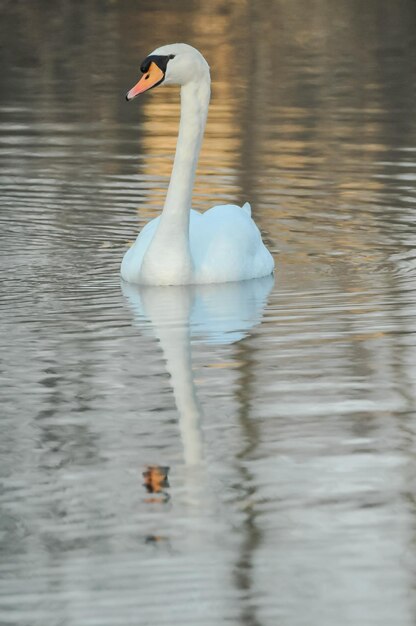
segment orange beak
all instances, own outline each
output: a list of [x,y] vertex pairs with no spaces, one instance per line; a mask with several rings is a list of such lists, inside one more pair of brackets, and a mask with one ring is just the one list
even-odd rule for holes
[[152,62],[148,70],[140,79],[137,83],[126,95],[126,100],[130,100],[134,98],[138,95],[152,88],[159,84],[163,80],[164,76],[164,72],[160,69],[156,63]]

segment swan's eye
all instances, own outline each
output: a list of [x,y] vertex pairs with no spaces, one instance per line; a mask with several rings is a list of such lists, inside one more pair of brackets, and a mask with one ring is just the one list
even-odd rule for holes
[[167,57],[170,59],[171,59],[175,58],[175,55],[173,54],[171,54]]

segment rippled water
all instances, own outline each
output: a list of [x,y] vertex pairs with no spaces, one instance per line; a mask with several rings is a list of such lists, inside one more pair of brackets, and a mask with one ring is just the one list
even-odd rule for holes
[[[227,2],[40,2],[1,3],[2,69],[0,136],[1,375],[0,466],[0,623],[9,626],[172,624],[275,626],[415,624],[416,454],[416,101],[415,97],[416,5],[412,2],[285,1]],[[204,52],[213,70],[213,97],[194,198],[194,207],[204,209],[215,203],[251,200],[256,220],[278,264],[274,279],[199,288],[139,289],[119,282],[119,260],[141,226],[159,212],[168,181],[177,131],[178,101],[176,90],[157,90],[128,105],[122,98],[136,78],[140,60],[157,45],[177,40],[192,43]]]

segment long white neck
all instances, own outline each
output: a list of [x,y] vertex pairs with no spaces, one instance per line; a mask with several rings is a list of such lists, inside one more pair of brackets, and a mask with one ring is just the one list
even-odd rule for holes
[[210,84],[209,71],[197,79],[181,87],[181,114],[179,131],[175,156],[171,177],[163,210],[157,230],[143,260],[140,275],[142,283],[155,282],[155,277],[159,284],[183,284],[192,282],[192,261],[189,243],[189,224],[193,184],[206,121],[210,94]]

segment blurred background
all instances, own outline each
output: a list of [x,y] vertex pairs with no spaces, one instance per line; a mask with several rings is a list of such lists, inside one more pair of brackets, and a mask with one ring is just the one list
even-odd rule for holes
[[[416,3],[412,0],[188,0],[0,1],[1,66],[0,103],[0,262],[2,271],[0,397],[0,623],[6,625],[243,624],[249,626],[415,624],[416,546],[416,323]],[[120,287],[120,259],[143,225],[161,210],[170,174],[178,127],[179,95],[175,88],[160,88],[128,104],[123,96],[138,78],[140,62],[159,45],[184,41],[200,49],[212,69],[212,99],[194,194],[193,208],[205,210],[214,204],[251,201],[254,217],[276,261],[275,283],[178,293],[170,290],[151,297]]]

